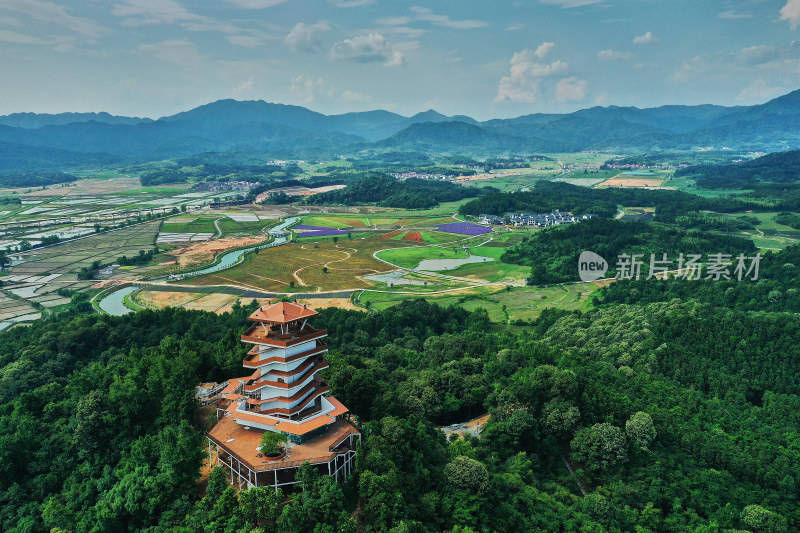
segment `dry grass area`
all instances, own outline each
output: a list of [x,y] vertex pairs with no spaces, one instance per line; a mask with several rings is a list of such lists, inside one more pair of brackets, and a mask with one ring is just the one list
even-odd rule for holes
[[[198,293],[176,292],[142,290],[136,294],[135,299],[137,303],[149,308],[179,307],[186,309],[207,311],[219,314],[231,311],[237,301],[242,305],[252,302],[253,298],[243,298],[233,295],[217,293]],[[266,303],[267,299],[255,299],[262,304]]]
[[371,287],[374,283],[363,280],[361,276],[392,271],[392,267],[372,257],[373,253],[384,248],[406,246],[404,242],[394,242],[390,245],[378,236],[372,236],[361,239],[342,239],[335,245],[332,241],[297,243],[262,250],[250,258],[246,263],[216,274],[189,278],[186,283],[194,285],[235,285],[276,292],[301,291],[328,291]]
[[305,304],[309,307],[316,309],[320,309],[332,307],[348,310],[357,310],[366,312],[366,309],[354,305],[350,299],[351,298],[309,298],[307,299],[297,299],[298,303]]
[[125,177],[104,180],[98,179],[93,179],[79,180],[75,182],[75,186],[69,188],[68,196],[83,195],[94,196],[98,196],[110,194],[115,194],[142,188],[139,178]]
[[656,176],[652,177],[619,174],[597,185],[596,188],[606,188],[610,187],[627,188],[650,188],[659,189],[664,184],[665,179]]
[[[187,309],[203,310],[220,314],[231,310],[236,301],[241,305],[249,304],[254,298],[249,297],[244,298],[232,295],[142,290],[135,295],[136,302],[150,308],[180,307]],[[342,309],[365,311],[363,308],[355,306],[349,298],[309,298],[296,300],[315,309],[334,307]],[[261,305],[267,304],[272,300],[261,298],[254,299]]]
[[271,195],[282,192],[289,196],[309,196],[334,190],[344,189],[347,185],[329,185],[331,186],[326,186],[314,188],[310,188],[302,186],[278,188],[267,191],[257,196],[256,203],[262,202]]
[[263,237],[245,237],[241,238],[234,238],[220,239],[186,246],[167,252],[176,258],[177,264],[181,267],[186,267],[206,263],[212,261],[217,254],[231,249],[255,245],[263,242],[267,239]]

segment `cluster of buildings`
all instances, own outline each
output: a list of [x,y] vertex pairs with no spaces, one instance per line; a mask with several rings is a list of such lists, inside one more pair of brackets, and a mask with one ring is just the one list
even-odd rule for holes
[[223,182],[198,183],[192,189],[199,191],[247,191],[259,185],[259,182],[237,181],[227,181]]
[[599,215],[593,214],[587,214],[580,216],[576,216],[569,212],[563,212],[557,209],[550,213],[537,214],[525,213],[508,213],[504,216],[500,216],[485,214],[480,215],[482,224],[499,225],[507,224],[515,226],[529,226],[546,227],[574,223],[591,218],[595,218]]
[[[220,385],[210,384],[198,388],[197,398],[204,404],[216,403],[218,421],[207,434],[210,462],[225,467],[229,472],[232,485],[238,482],[239,488],[266,486],[276,488],[289,488],[298,483],[296,475],[302,464],[309,463],[322,474],[344,481],[352,472],[360,433],[347,415],[348,409],[333,396],[328,395],[329,386],[319,372],[329,367],[324,355],[328,348],[324,340],[328,331],[312,327],[309,321],[318,313],[302,304],[287,302],[279,302],[259,308],[249,318],[251,325],[240,338],[252,347],[242,363],[250,374],[230,380]],[[287,441],[280,451],[267,456],[259,447],[262,435],[269,432],[277,433]]]
[[668,170],[690,166],[688,163],[670,164],[662,163],[664,164],[645,164],[625,163],[623,164],[610,162],[612,163],[607,163],[597,168],[602,168],[616,170]]
[[450,177],[443,174],[434,174],[419,172],[403,172],[401,173],[392,173],[391,175],[395,178],[399,180],[404,180],[412,178],[424,179],[429,180],[442,180],[446,179]]

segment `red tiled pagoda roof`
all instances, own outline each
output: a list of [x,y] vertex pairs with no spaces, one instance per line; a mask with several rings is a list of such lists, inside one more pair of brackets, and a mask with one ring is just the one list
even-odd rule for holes
[[295,321],[310,318],[319,314],[312,309],[304,305],[291,302],[278,302],[267,306],[264,306],[255,311],[248,319],[252,321],[278,324],[284,324]]

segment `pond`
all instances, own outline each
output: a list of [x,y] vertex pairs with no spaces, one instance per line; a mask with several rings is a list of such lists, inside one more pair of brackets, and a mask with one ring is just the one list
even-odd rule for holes
[[473,255],[468,256],[470,257],[457,259],[428,259],[421,261],[415,270],[428,271],[434,271],[453,270],[465,264],[486,262],[495,260],[493,259],[495,258]]
[[425,285],[425,281],[418,279],[406,279],[407,272],[403,270],[399,270],[387,273],[364,276],[364,279],[394,285]]

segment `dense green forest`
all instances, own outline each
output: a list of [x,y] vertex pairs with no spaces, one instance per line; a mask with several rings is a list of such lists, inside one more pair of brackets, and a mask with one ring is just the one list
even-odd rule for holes
[[616,274],[615,264],[620,254],[644,254],[641,273],[645,278],[648,272],[650,255],[654,253],[657,259],[666,253],[669,259],[676,260],[679,254],[713,254],[720,253],[736,255],[741,252],[754,256],[756,248],[751,241],[736,237],[696,230],[688,230],[653,222],[626,222],[596,218],[573,224],[551,228],[535,233],[507,250],[501,257],[503,262],[532,266],[532,272],[528,282],[535,284],[564,283],[578,280],[578,258],[583,251],[592,251],[605,259],[609,264],[608,278]]
[[[618,304],[582,314],[547,310],[532,327],[497,330],[481,309],[472,313],[413,300],[378,313],[323,309],[314,324],[329,329],[330,388],[365,425],[356,474],[344,485],[304,470],[302,491],[286,495],[262,488],[238,492],[226,485],[223,471],[212,471],[204,498],[195,483],[203,456],[202,430],[207,421],[197,418],[193,390],[199,380],[222,380],[239,374],[245,348],[238,339],[251,309],[238,307],[224,315],[173,309],[145,311],[123,318],[67,313],[0,335],[0,528],[5,531],[89,531],[326,532],[477,531],[774,532],[797,531],[800,526],[796,473],[800,467],[800,389],[800,318],[784,312],[739,310],[723,305],[674,299],[666,302]],[[446,439],[436,426],[465,420],[488,410],[492,415],[480,437]],[[763,266],[770,276],[781,258]]]
[[716,165],[702,165],[687,167],[676,170],[675,177],[692,177],[700,187],[711,189],[749,189],[760,183],[795,184],[800,181],[800,172],[797,167],[800,163],[800,150],[768,154],[750,161]]
[[555,209],[572,212],[579,215],[591,213],[606,217],[610,217],[617,213],[617,206],[654,207],[659,220],[665,222],[673,222],[677,216],[693,211],[708,210],[719,212],[731,212],[750,208],[757,209],[761,207],[757,204],[752,205],[743,199],[717,198],[706,198],[679,191],[611,188],[605,189],[594,189],[558,182],[539,180],[531,191],[506,193],[494,191],[462,205],[459,209],[460,214],[477,216],[481,214],[489,214],[502,215],[509,212],[550,212]]
[[40,187],[56,184],[75,182],[78,178],[74,175],[58,171],[44,171],[42,172],[16,172],[0,173],[0,188]]
[[445,181],[426,180],[414,178],[403,180],[398,180],[390,176],[376,172],[365,175],[344,189],[325,192],[308,197],[306,201],[310,204],[335,204],[352,205],[368,203],[375,203],[380,206],[412,209],[434,207],[440,203],[475,197],[479,195],[481,191],[475,188],[464,187]]
[[[290,179],[301,174],[302,170],[295,164],[288,165],[262,164],[225,164],[194,161],[189,157],[179,163],[172,163],[162,168],[147,170],[141,174],[139,179],[143,186],[150,186],[176,183],[226,181],[237,180],[267,182]],[[188,163],[198,163],[193,165]]]
[[800,289],[800,245],[794,245],[781,251],[764,253],[760,261],[758,281],[745,283],[732,280],[709,281],[703,280],[692,281],[672,278],[668,280],[628,280],[615,283],[603,289],[596,297],[596,304],[601,305],[624,303],[646,303],[693,299],[716,306],[746,311],[800,312],[800,300],[797,296]]

